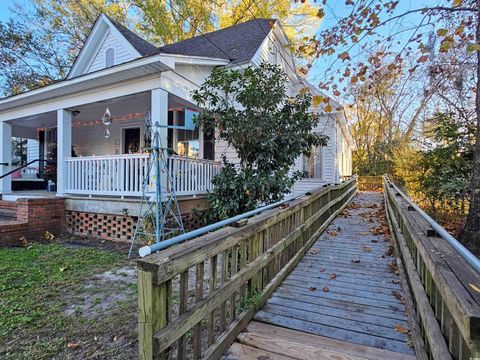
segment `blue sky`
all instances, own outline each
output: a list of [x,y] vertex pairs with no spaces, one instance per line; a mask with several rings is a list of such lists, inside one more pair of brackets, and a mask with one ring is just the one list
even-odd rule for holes
[[10,15],[9,7],[13,4],[13,0],[0,0],[0,21],[7,21]]
[[[314,63],[314,65],[308,76],[309,80],[315,85],[322,81],[326,81],[338,70],[343,71],[345,64],[337,59],[338,55],[344,49],[336,49],[339,51],[331,56],[324,55]],[[336,24],[337,19],[348,15],[351,10],[351,6],[345,6],[345,1],[328,1],[325,11],[325,17],[321,23],[319,31],[330,28]],[[378,32],[381,38],[387,37],[397,33],[399,29],[405,29],[415,27],[422,19],[422,15],[419,13],[410,15],[406,18],[394,21],[379,29]],[[421,8],[428,5],[432,6],[432,0],[401,0],[398,5],[392,16],[404,13],[409,10]],[[350,51],[350,55],[354,61],[365,61],[365,52],[357,46]],[[400,49],[412,34],[414,30],[410,30],[394,37],[401,42]],[[370,35],[366,42],[371,43],[377,38]],[[432,31],[432,28],[423,28],[422,31]]]

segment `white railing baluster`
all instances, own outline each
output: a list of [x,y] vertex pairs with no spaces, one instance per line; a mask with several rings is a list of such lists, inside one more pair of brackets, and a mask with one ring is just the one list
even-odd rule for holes
[[[148,154],[126,154],[120,155],[94,156],[70,158],[66,159],[67,173],[66,185],[68,193],[73,194],[96,195],[141,196],[143,188],[143,179],[147,175],[149,165]],[[174,191],[178,195],[186,195],[203,194],[212,189],[211,180],[219,172],[221,165],[213,161],[192,159],[178,156],[173,156],[168,159],[167,165],[171,181],[168,185],[168,191]]]

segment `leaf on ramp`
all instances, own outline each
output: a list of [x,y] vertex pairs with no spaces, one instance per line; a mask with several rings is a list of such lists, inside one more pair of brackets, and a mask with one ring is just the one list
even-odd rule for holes
[[75,350],[80,347],[80,344],[71,342],[67,344],[67,348],[72,349],[70,350]]
[[480,288],[475,285],[470,283],[469,285],[474,291],[475,289],[475,291],[480,293]]
[[395,331],[396,331],[402,334],[407,334],[411,331],[410,330],[398,324],[394,326]]

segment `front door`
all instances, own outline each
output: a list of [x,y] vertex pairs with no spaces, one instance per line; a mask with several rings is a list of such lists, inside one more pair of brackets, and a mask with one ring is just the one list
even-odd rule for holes
[[123,153],[126,154],[135,154],[140,153],[141,149],[140,148],[140,128],[126,128],[128,129],[124,129],[124,146]]

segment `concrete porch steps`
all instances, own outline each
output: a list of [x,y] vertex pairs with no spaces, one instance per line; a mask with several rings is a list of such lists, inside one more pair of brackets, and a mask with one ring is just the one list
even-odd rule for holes
[[17,220],[17,207],[16,202],[10,201],[0,200],[0,225],[2,221],[8,221]]

